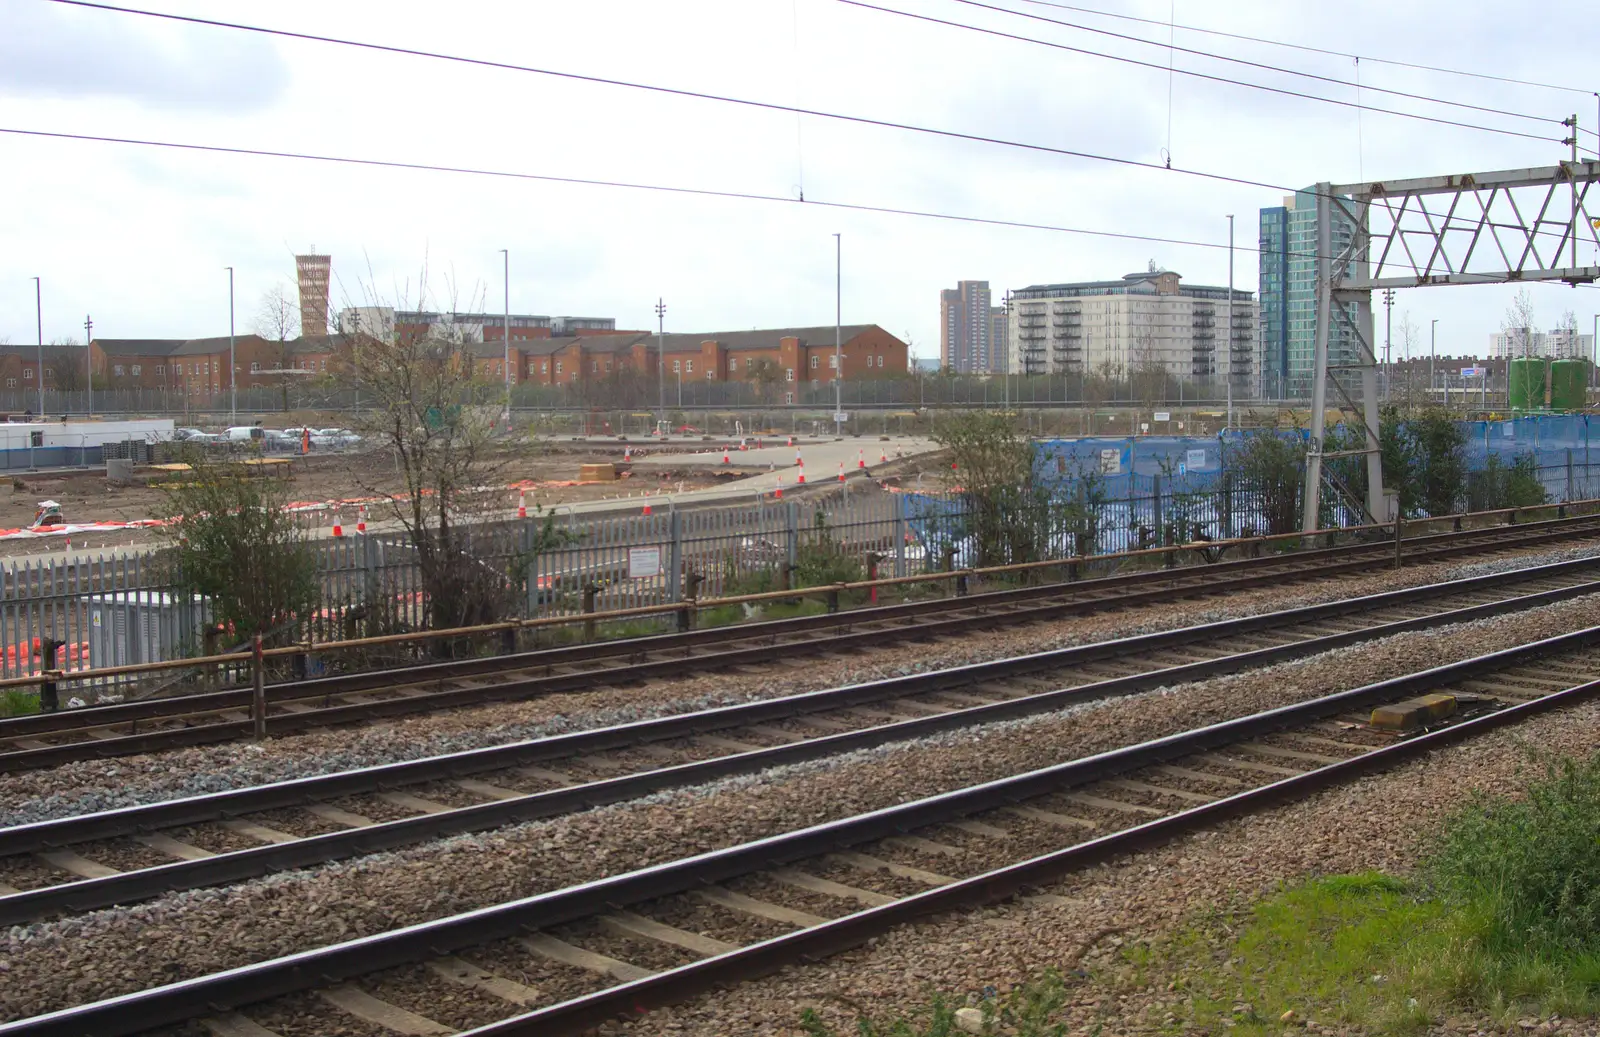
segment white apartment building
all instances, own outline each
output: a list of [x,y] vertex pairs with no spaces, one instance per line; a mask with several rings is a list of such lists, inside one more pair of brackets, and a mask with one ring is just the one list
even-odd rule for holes
[[1526,329],[1515,329],[1509,332],[1494,333],[1490,335],[1489,358],[1494,359],[1516,358],[1525,356],[1557,359],[1568,358],[1585,359],[1593,356],[1594,338],[1589,334],[1578,334],[1575,330],[1557,328],[1549,332]]
[[1227,287],[1182,284],[1178,272],[1151,269],[1111,281],[1037,285],[1012,292],[1007,353],[1011,372],[1058,375],[1106,370],[1119,375],[1155,364],[1171,374],[1186,379],[1231,380],[1235,392],[1246,396],[1252,387],[1259,307],[1251,292],[1234,289],[1230,335]]

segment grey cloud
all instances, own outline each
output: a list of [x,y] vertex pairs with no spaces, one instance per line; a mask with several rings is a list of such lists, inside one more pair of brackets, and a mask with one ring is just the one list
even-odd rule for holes
[[155,23],[145,25],[132,16],[100,11],[77,10],[38,0],[2,0],[0,10],[0,94],[67,98],[116,97],[158,108],[236,112],[265,108],[283,93],[289,80],[286,66],[270,42],[223,30]]

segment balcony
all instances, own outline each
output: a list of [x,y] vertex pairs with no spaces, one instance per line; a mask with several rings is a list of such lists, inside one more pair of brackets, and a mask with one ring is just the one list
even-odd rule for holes
[[1193,327],[1200,328],[1211,328],[1215,326],[1215,319],[1213,315],[1205,313],[1197,312],[1193,315],[1191,323]]

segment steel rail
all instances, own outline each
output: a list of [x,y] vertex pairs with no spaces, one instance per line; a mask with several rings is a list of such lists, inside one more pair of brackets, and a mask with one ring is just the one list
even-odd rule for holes
[[1074,872],[1261,810],[1296,800],[1415,759],[1482,734],[1600,696],[1600,681],[1592,681],[1435,730],[1293,777],[1286,778],[1055,851],[777,937],[498,1022],[460,1032],[457,1037],[563,1037],[618,1018],[678,1003],[728,984],[759,978],[794,964],[822,959],[858,946],[897,927],[933,915],[990,905]]
[[[1083,701],[1136,694],[1153,688],[1271,665],[1401,633],[1472,621],[1600,592],[1600,583],[1591,582],[1026,696],[759,749],[363,827],[0,896],[0,926],[143,900],[166,893],[225,884],[457,835],[558,816],[660,792],[948,731],[1043,713]],[[454,754],[0,829],[0,855],[15,855],[393,787],[827,711],[1197,642],[1415,601],[1424,590],[1470,591],[1447,583],[1302,608],[1291,624],[1273,623],[1287,614],[1270,614],[920,674]],[[1599,558],[1516,571],[1541,574],[1600,564]],[[1479,586],[1495,577],[1476,577],[1462,583]]]
[[[1056,765],[496,905],[1,1025],[0,1035],[28,1034],[32,1037],[116,1037],[426,959],[743,876],[1102,779],[1197,752],[1203,752],[1541,658],[1600,645],[1600,627],[1592,627],[1527,644]],[[535,1012],[474,1031],[541,1034],[567,1033],[640,1003],[647,992],[656,1003],[679,999],[685,991],[672,985],[689,975],[697,985],[737,979],[750,964],[766,968],[796,960],[788,953],[760,960],[774,944],[791,949],[781,938]],[[993,898],[1059,873],[1043,863],[1059,857],[1054,853],[942,888],[944,898],[915,899],[916,914],[960,903],[960,897]],[[1593,680],[1570,690],[1545,708],[1577,701],[1600,689]],[[1162,829],[1155,823],[1133,829],[1146,839],[1182,830],[1178,824]],[[1193,816],[1216,819],[1223,804],[1238,810],[1239,797],[1229,797]],[[826,935],[854,942],[861,932],[841,924]],[[1088,844],[1104,855],[1122,851],[1102,838]],[[1365,773],[1367,768],[1337,764],[1339,776]],[[1378,749],[1361,757],[1397,761],[1409,755],[1383,756]],[[1279,796],[1287,781],[1265,786]],[[1522,719],[1533,712],[1514,709],[1504,711]]]
[[[1081,597],[1011,613],[987,611],[1022,595],[1056,596],[1106,589],[1095,584],[1124,578],[997,592],[986,602],[981,595],[963,598],[939,611],[972,611],[976,613],[894,630],[870,629],[838,633],[817,642],[783,643],[775,639],[782,631],[754,629],[765,624],[705,630],[703,642],[758,640],[755,645],[699,656],[693,654],[573,673],[527,678],[482,687],[424,692],[388,700],[324,707],[271,716],[268,728],[277,735],[420,712],[582,690],[600,685],[678,674],[686,668],[712,669],[768,660],[775,643],[793,652],[881,644],[886,636],[925,638],[965,631],[1000,622],[1120,608],[1170,597],[1189,588],[1175,585],[1182,578],[1167,570],[1133,575],[1158,587],[1104,597]],[[252,735],[250,720],[224,720],[162,730],[0,752],[0,773],[54,766],[69,762],[224,742]],[[232,691],[73,710],[65,713],[0,720],[0,740],[53,732],[48,725],[71,723],[68,733],[149,719],[185,720],[248,707],[247,691]],[[1288,573],[1309,572],[1313,579],[1371,568],[1368,561],[1352,560],[1314,565],[1323,551],[1241,561],[1271,563],[1271,569],[1229,581],[1216,580],[1218,565],[1191,572],[1192,591],[1208,594],[1271,583]],[[1435,535],[1452,541],[1411,560],[1432,560],[1508,541],[1506,529]],[[1526,535],[1531,523],[1509,538],[1521,547],[1600,531],[1600,518],[1551,520],[1563,529]],[[617,643],[610,656],[656,655],[685,646],[678,634]],[[563,664],[538,653],[482,659],[480,672]],[[331,697],[351,689],[293,692],[314,684],[283,684],[278,702]],[[846,613],[828,627],[864,625],[884,619],[870,608]],[[421,667],[360,676],[385,679],[402,687]],[[1386,559],[1389,545],[1378,544],[1322,549],[1337,553],[1359,550]]]

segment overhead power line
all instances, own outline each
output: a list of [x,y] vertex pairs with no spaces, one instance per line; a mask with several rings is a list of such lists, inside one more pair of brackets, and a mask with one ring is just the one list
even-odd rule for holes
[[921,21],[1079,54],[1094,56],[1164,72],[1173,72],[1193,78],[1232,85],[1369,112],[1392,115],[1409,119],[1550,143],[1561,143],[1560,139],[1536,134],[1439,117],[1384,108],[1195,71],[1079,47],[874,4],[859,0],[836,0],[842,4]]
[[1208,180],[1282,192],[1293,192],[1299,189],[1273,183],[1147,161],[901,122],[678,88],[413,48],[136,8],[86,0],[50,0],[70,6],[251,33],[479,67],[541,75],[559,79],[644,91],[663,95],[732,104],[738,106],[889,129],[1136,168],[1172,172]]
[[1300,70],[1194,48],[1185,47],[1080,23],[1072,22],[976,0],[950,0],[955,3],[1157,48],[1312,80],[1372,93],[1377,93],[1512,118],[1545,123],[1562,124],[1563,120],[1487,106],[1435,96],[1376,86]]
[[1175,28],[1191,32],[1247,42],[1257,43],[1305,52],[1390,65],[1422,71],[1572,93],[1593,94],[1593,90],[1579,87],[1525,80],[1505,76],[1341,51],[1285,41],[1183,24],[1170,25],[1164,21],[1094,8],[1063,3],[1058,0],[1018,0],[1024,3],[1167,28]]
[[1134,159],[901,122],[677,88],[392,45],[126,7],[89,0],[51,0],[65,5],[259,34],[473,66],[547,76],[566,80],[638,90],[670,96],[732,104],[744,107],[914,133],[1137,168],[1178,173],[1182,175],[1281,192],[1297,190],[1283,185]]
[[[474,176],[510,180],[617,189],[713,199],[774,203],[1014,229],[1033,230],[1100,238],[1162,244],[1258,254],[1265,251],[1258,246],[1209,241],[949,213],[930,210],[739,191],[564,176],[495,169],[293,151],[38,130],[0,126],[0,133],[19,137],[127,145],[180,151],[294,160],[337,165]],[[1288,250],[1285,254],[1299,258],[1319,258],[1315,251]],[[1537,235],[1556,237],[1558,231],[1533,232]],[[1329,255],[1328,260],[1335,261],[1345,257]],[[1441,223],[1465,222],[1458,218]]]
[[[540,174],[518,171],[255,148],[0,127],[0,133],[23,137],[116,144],[251,157],[265,157],[374,168],[443,173],[582,186],[588,186],[732,200],[786,203],[791,205],[900,216],[1115,239],[1186,246],[1227,251],[1227,242],[1213,242],[955,214],[934,211],[809,198],[803,200],[785,195]],[[1246,245],[1235,245],[1236,251],[1259,251]]]

